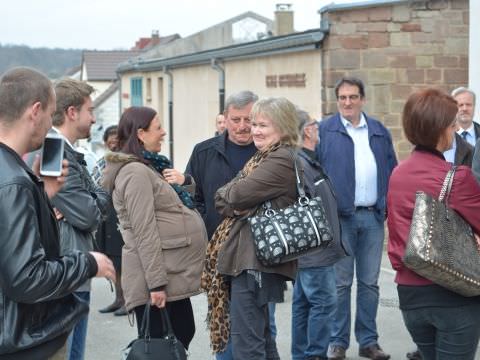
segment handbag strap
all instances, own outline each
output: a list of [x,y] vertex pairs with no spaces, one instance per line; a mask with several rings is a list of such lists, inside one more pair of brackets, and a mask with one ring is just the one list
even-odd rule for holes
[[[142,333],[145,340],[150,340],[151,337],[150,332],[150,310],[152,305],[151,305],[150,300],[145,306],[145,308],[142,320],[141,329],[141,335]],[[163,336],[170,339],[174,337],[173,327],[172,326],[166,308],[160,308],[160,312],[162,323],[162,329],[164,329],[164,334]]]
[[144,339],[149,340],[150,340],[150,309],[151,305],[150,300],[145,306],[144,312],[140,329]]
[[[298,163],[298,156],[297,152],[292,150],[290,153],[292,157],[293,161],[295,176],[296,187],[298,195],[298,199],[299,203],[304,205],[308,204],[308,200],[309,200],[306,194],[304,187],[303,176],[300,175]],[[268,199],[264,204],[264,208],[268,210],[272,208],[271,203]],[[302,167],[302,171],[303,173],[303,169]]]
[[160,311],[162,319],[162,323],[164,331],[166,330],[166,336],[170,339],[174,338],[175,334],[174,336],[173,328],[170,321],[168,313],[166,309],[166,307],[162,308],[161,307]]
[[458,167],[454,165],[447,173],[444,180],[440,193],[438,200],[443,203],[448,204],[448,200],[453,183],[454,176],[457,168]]

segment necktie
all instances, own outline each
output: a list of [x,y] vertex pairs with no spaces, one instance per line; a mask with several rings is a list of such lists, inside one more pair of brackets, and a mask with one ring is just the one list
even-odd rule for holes
[[467,139],[468,132],[467,131],[463,131],[461,134],[461,135],[464,140],[468,140]]

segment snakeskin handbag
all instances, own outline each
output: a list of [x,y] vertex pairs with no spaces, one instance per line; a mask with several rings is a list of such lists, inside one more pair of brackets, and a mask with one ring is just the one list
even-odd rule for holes
[[480,251],[471,227],[464,219],[453,210],[448,207],[448,200],[456,168],[455,165],[446,175],[438,200],[435,199],[423,192],[416,192],[416,201],[407,245],[403,261],[407,267],[422,276],[443,287],[467,297],[480,295]]
[[302,180],[299,174],[296,156],[294,156],[294,163],[297,191],[299,196],[297,202],[285,208],[277,210],[272,208],[270,201],[265,202],[255,216],[249,217],[249,221],[254,241],[257,259],[265,266],[272,266],[293,260],[307,253],[320,247],[327,247],[333,239],[333,234],[327,218],[321,197],[310,198],[306,195]]

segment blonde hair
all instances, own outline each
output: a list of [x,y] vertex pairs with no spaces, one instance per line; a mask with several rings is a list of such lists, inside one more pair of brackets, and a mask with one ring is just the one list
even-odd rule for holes
[[271,97],[258,100],[254,105],[251,112],[252,120],[258,115],[262,115],[268,117],[276,128],[281,132],[281,143],[292,146],[297,146],[299,142],[299,136],[298,127],[299,121],[297,115],[297,110],[294,104],[284,97],[279,97],[277,98]]

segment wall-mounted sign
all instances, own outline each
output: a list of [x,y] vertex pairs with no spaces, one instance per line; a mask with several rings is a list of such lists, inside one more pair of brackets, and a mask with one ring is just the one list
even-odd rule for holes
[[306,73],[298,73],[296,74],[269,75],[266,76],[266,87],[270,88],[275,87],[306,87]]

